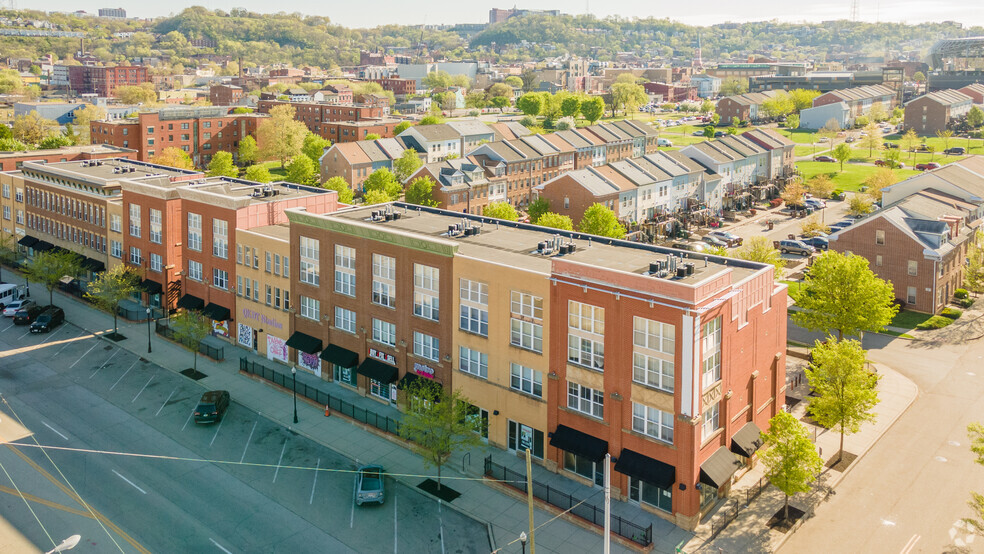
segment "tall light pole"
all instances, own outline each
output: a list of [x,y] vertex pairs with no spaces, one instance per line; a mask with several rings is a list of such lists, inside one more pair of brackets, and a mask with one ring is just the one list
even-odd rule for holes
[[527,536],[525,532],[526,531],[522,532],[519,538],[522,546],[522,553],[525,554],[526,550]]
[[296,425],[298,422],[297,408],[296,397],[296,374],[297,372],[296,367],[292,367],[291,369],[293,380],[293,393],[294,415],[293,420]]
[[152,311],[149,306],[146,310],[147,320],[148,342],[148,354],[152,353],[151,334],[151,315]]

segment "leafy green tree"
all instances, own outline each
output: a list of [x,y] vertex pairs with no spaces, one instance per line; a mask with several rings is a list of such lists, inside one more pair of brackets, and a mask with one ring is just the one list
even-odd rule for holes
[[733,136],[738,134],[738,128],[733,126],[727,129],[728,134]]
[[483,215],[489,217],[511,221],[518,221],[519,217],[518,213],[513,206],[506,202],[491,202],[483,208]]
[[984,111],[979,106],[975,105],[971,107],[966,116],[966,120],[968,124],[973,128],[981,127],[984,123]]
[[864,257],[827,251],[815,260],[802,285],[800,298],[797,303],[800,309],[789,314],[794,323],[809,330],[831,333],[836,330],[839,341],[846,335],[853,336],[866,331],[877,332],[889,324],[898,311],[898,307],[894,303],[894,293],[892,284],[878,277],[870,270],[868,261]]
[[700,113],[707,114],[713,112],[715,108],[714,102],[710,100],[704,100],[700,106]]
[[232,112],[234,114],[248,114],[253,113],[253,109],[248,107],[241,106],[233,109]]
[[919,138],[914,129],[909,129],[901,138],[901,145],[903,149],[911,153],[912,159],[914,158],[916,147],[919,142]]
[[381,190],[368,190],[363,195],[363,203],[366,205],[372,205],[390,202],[391,200],[388,194]]
[[125,264],[119,264],[106,271],[99,273],[89,284],[85,296],[99,306],[113,314],[114,324],[114,337],[118,337],[118,316],[119,306],[122,301],[127,299],[137,291],[140,281],[140,277],[136,269]]
[[643,87],[638,84],[622,82],[617,82],[612,85],[611,90],[612,104],[613,112],[618,109],[622,109],[624,115],[637,111],[638,107],[644,104],[648,101],[648,97]]
[[183,169],[194,169],[194,164],[189,154],[180,148],[176,147],[166,147],[151,159],[152,163],[165,166]]
[[6,69],[1,71],[0,72],[0,94],[16,94],[21,92],[24,88],[23,81],[18,71],[13,69]]
[[345,204],[351,204],[354,198],[354,193],[350,185],[341,176],[335,176],[328,179],[321,187],[338,192],[338,201]]
[[147,83],[143,85],[126,85],[117,87],[114,93],[117,99],[124,104],[143,104],[154,103],[158,100],[158,96],[152,84]]
[[802,209],[804,206],[805,195],[807,191],[805,185],[799,181],[795,181],[786,186],[780,196],[786,205],[793,209]]
[[[6,152],[34,150],[35,149],[31,146],[12,138],[0,138],[0,151]],[[0,127],[4,127],[2,124]]]
[[81,257],[74,253],[66,251],[46,252],[36,252],[34,256],[28,260],[24,267],[24,273],[31,281],[40,283],[46,287],[49,293],[49,304],[53,305],[53,289],[57,287],[63,277],[67,276],[75,278],[82,270],[81,265],[82,261]]
[[394,175],[387,168],[379,168],[369,175],[363,183],[363,188],[365,192],[376,191],[386,194],[387,198],[386,202],[398,199],[403,191],[403,187]]
[[457,449],[476,447],[483,444],[481,437],[481,420],[471,415],[471,403],[458,390],[440,386],[435,382],[425,379],[418,379],[405,389],[407,408],[401,420],[399,431],[400,436],[409,441],[427,464],[437,468],[438,490],[441,488],[441,470]]
[[[506,78],[507,83],[496,83],[489,87],[487,94],[490,101],[497,97],[503,97],[510,99],[514,96],[513,87],[508,84],[509,78]],[[520,84],[515,88],[521,88],[521,81]],[[518,76],[512,78],[519,80]]]
[[[0,269],[4,265],[11,265],[19,259],[19,256],[13,235],[0,235]],[[2,272],[0,272],[0,283],[2,283]]]
[[813,104],[813,100],[821,94],[820,91],[808,89],[795,89],[788,92],[794,104],[794,111],[798,113],[804,109],[811,108]]
[[260,183],[270,183],[272,180],[272,176],[266,166],[262,165],[252,165],[247,167],[244,173],[244,179]]
[[331,146],[331,141],[309,131],[304,137],[302,145],[301,152],[309,158],[314,163],[315,167],[319,166],[321,157],[326,149]]
[[183,347],[193,352],[194,362],[193,369],[197,372],[197,360],[201,341],[210,335],[213,329],[211,321],[199,311],[191,310],[182,310],[177,314],[169,319],[169,326],[173,331],[176,339]]
[[543,97],[537,93],[526,93],[517,100],[516,105],[524,114],[534,117],[540,114],[544,106]]
[[38,144],[38,149],[56,149],[67,146],[73,145],[74,141],[70,138],[64,135],[53,135],[43,138]]
[[433,198],[433,188],[436,183],[428,177],[418,177],[409,183],[406,189],[405,196],[406,202],[422,206],[437,207],[440,203]]
[[761,106],[760,111],[766,116],[773,119],[788,115],[794,112],[795,106],[793,99],[789,94],[783,91],[778,91],[775,96],[764,101]]
[[964,287],[976,295],[984,292],[984,231],[978,229],[974,234],[973,240],[969,241],[967,253],[967,263],[964,273]]
[[513,88],[523,88],[523,82],[521,78],[514,75],[512,75],[505,78],[504,81],[505,84]]
[[208,165],[207,175],[211,177],[223,176],[233,178],[238,177],[239,171],[234,164],[232,154],[225,151],[221,151],[214,154]]
[[452,77],[448,72],[441,70],[437,70],[429,73],[421,79],[421,82],[426,88],[431,89],[439,88],[443,89],[452,86]]
[[294,107],[289,104],[282,104],[274,107],[270,110],[270,117],[263,120],[257,127],[257,143],[261,145],[260,156],[264,159],[274,159],[279,160],[281,169],[285,167],[286,161],[297,156],[302,153],[304,138],[309,132],[305,124],[295,119],[296,112]]
[[91,122],[101,120],[107,118],[107,112],[104,108],[91,104],[86,104],[83,108],[76,110],[73,114],[73,120],[75,128],[77,131],[77,144],[86,145],[91,144]]
[[258,149],[256,139],[251,135],[247,135],[240,140],[238,151],[238,163],[242,165],[251,164],[257,161],[258,155]]
[[541,215],[536,222],[536,224],[545,227],[571,231],[574,230],[572,219],[568,216],[562,215],[552,212],[546,212]]
[[546,198],[540,197],[536,197],[527,207],[527,213],[529,216],[531,224],[539,224],[538,221],[542,215],[549,211],[549,202]]
[[800,114],[789,114],[786,119],[786,127],[789,129],[798,129],[800,126]]
[[510,98],[502,96],[493,96],[490,100],[490,104],[495,108],[500,109],[500,114],[504,109],[505,107],[509,107],[511,104]]
[[834,182],[825,174],[817,174],[806,183],[806,187],[809,193],[818,198],[825,199],[829,199],[836,186]]
[[413,125],[410,121],[403,121],[397,125],[394,129],[394,135],[399,135],[407,129]]
[[310,157],[302,154],[294,157],[286,164],[286,171],[285,180],[290,182],[304,185],[313,183],[317,175],[317,167]]
[[872,121],[867,123],[864,128],[866,135],[862,136],[859,142],[861,147],[869,149],[869,159],[873,154],[873,150],[881,147],[882,143],[882,133],[880,128]]
[[619,222],[617,217],[613,211],[607,207],[596,202],[586,209],[579,224],[579,231],[585,233],[617,239],[621,239],[625,237],[626,233],[625,227]]
[[601,97],[593,96],[581,102],[580,110],[583,117],[593,124],[601,118],[604,112],[605,102]]
[[443,123],[443,119],[436,115],[426,115],[418,122],[418,126],[434,125]]
[[[973,512],[973,517],[962,520],[967,524],[972,531],[978,535],[984,536],[984,495],[971,491],[971,499],[968,503]],[[968,425],[968,434],[971,440],[971,450],[975,455],[975,462],[980,465],[984,465],[984,426],[979,423],[972,423]]]
[[949,147],[949,142],[953,136],[953,130],[949,129],[945,129],[941,130],[937,130],[936,133],[937,137],[942,141],[942,147],[945,152]]
[[823,223],[818,215],[814,214],[803,222],[800,227],[802,235],[808,237],[818,236],[820,233],[829,234],[830,228]]
[[716,131],[714,126],[712,125],[708,125],[703,128],[703,135],[704,137],[713,139]]
[[883,156],[884,160],[888,168],[894,169],[899,168],[901,164],[901,151],[897,149],[890,149],[886,150]]
[[887,110],[882,102],[874,102],[869,109],[868,116],[872,121],[877,122],[882,122],[888,119],[889,115]]
[[419,154],[413,148],[407,148],[401,155],[401,156],[393,161],[393,172],[398,180],[402,183],[417,171],[423,164]]
[[840,143],[831,153],[832,157],[838,161],[840,165],[840,170],[843,171],[843,166],[845,162],[851,158],[852,153],[851,149],[849,145],[845,143]]
[[785,270],[785,261],[782,257],[780,252],[775,248],[772,241],[767,237],[761,235],[757,235],[749,238],[735,251],[734,256],[740,259],[757,262],[774,266],[774,278],[777,282],[783,277]]
[[863,193],[859,193],[852,196],[848,204],[848,213],[856,218],[870,213],[874,210],[873,201],[869,195]]
[[748,92],[748,80],[746,79],[730,78],[723,81],[721,86],[720,93],[721,97],[738,95],[743,94]]
[[769,432],[761,434],[765,447],[758,456],[765,469],[765,477],[785,495],[783,519],[788,519],[789,497],[801,492],[809,492],[811,485],[823,468],[823,462],[811,441],[803,424],[788,412],[780,411],[770,421]]
[[535,71],[531,69],[525,69],[519,76],[522,82],[522,88],[523,92],[528,93],[536,90],[539,83],[539,79]]
[[840,444],[837,461],[842,461],[845,435],[858,432],[862,423],[875,421],[874,407],[879,401],[876,386],[879,377],[866,369],[866,353],[858,340],[837,341],[832,338],[826,342],[817,341],[811,352],[812,361],[805,372],[812,393],[809,399],[808,410],[812,418],[824,427],[840,430]]
[[16,116],[13,123],[12,132],[14,138],[30,145],[37,145],[46,138],[53,135],[57,132],[58,126],[55,121],[40,116],[36,110],[32,110],[30,113]]
[[570,95],[563,99],[561,103],[561,113],[566,117],[576,117],[580,112],[581,100],[578,96]]

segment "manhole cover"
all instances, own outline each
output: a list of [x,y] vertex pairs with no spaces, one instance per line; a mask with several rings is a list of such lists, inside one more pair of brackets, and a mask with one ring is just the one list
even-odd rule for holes
[[179,372],[185,376],[197,381],[206,377],[207,375],[192,368],[188,368]]

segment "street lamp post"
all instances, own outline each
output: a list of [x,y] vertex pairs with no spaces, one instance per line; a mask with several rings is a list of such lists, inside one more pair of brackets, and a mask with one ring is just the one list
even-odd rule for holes
[[148,354],[152,353],[151,334],[151,316],[152,310],[148,307],[146,310],[147,319],[148,341]]
[[293,393],[294,415],[293,420],[296,425],[298,422],[297,408],[296,397],[296,374],[297,372],[296,367],[292,367],[291,371],[293,379]]
[[525,554],[526,551],[527,535],[524,530],[524,532],[521,532],[520,537],[519,537],[522,547],[522,553]]

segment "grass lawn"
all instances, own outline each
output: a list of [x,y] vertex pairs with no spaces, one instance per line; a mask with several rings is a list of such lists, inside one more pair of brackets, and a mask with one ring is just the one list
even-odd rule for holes
[[[980,139],[970,139],[955,137],[951,137],[948,141],[949,147],[962,147],[966,149],[968,154],[984,154],[984,146]],[[943,139],[933,136],[929,137],[923,136],[919,138],[920,142],[925,144],[936,147],[936,161],[942,163],[939,158],[943,158],[942,153],[945,149]],[[900,135],[888,135],[884,138],[883,142],[901,143]]]
[[[804,161],[798,162],[796,166],[806,181],[819,174],[828,174],[837,187],[847,191],[857,191],[863,184],[866,178],[882,168],[871,165],[861,165],[845,163],[843,172],[839,170],[840,164],[836,163]],[[895,172],[900,181],[922,172],[906,169],[895,169]]]
[[898,314],[893,319],[890,326],[908,329],[915,329],[916,326],[921,323],[932,317],[932,314],[928,314],[904,310],[900,310]]
[[794,153],[796,157],[807,156],[811,156],[824,154],[829,152],[830,148],[824,144],[817,144],[815,148],[811,145],[798,145],[794,147]]
[[[913,168],[916,164],[934,162],[944,165],[967,158],[965,156],[955,156],[945,155],[938,151],[934,153],[920,152],[912,152],[902,151],[900,160],[908,166]],[[876,160],[883,159],[887,150],[883,149],[873,149],[869,158],[869,149],[860,147],[854,147],[852,153],[851,161],[856,161],[872,163]]]
[[285,179],[286,175],[286,170],[280,167],[280,162],[276,160],[265,162],[258,164],[265,166],[268,170],[273,178],[274,181],[279,181]]
[[666,136],[665,131],[659,135],[661,138],[665,138],[671,141],[675,147],[685,146],[701,142],[707,141],[707,137],[699,137],[684,135],[678,135]]
[[788,132],[788,131],[782,133],[795,142],[799,144],[810,144],[814,143],[817,137],[815,132],[809,131],[796,131]]

